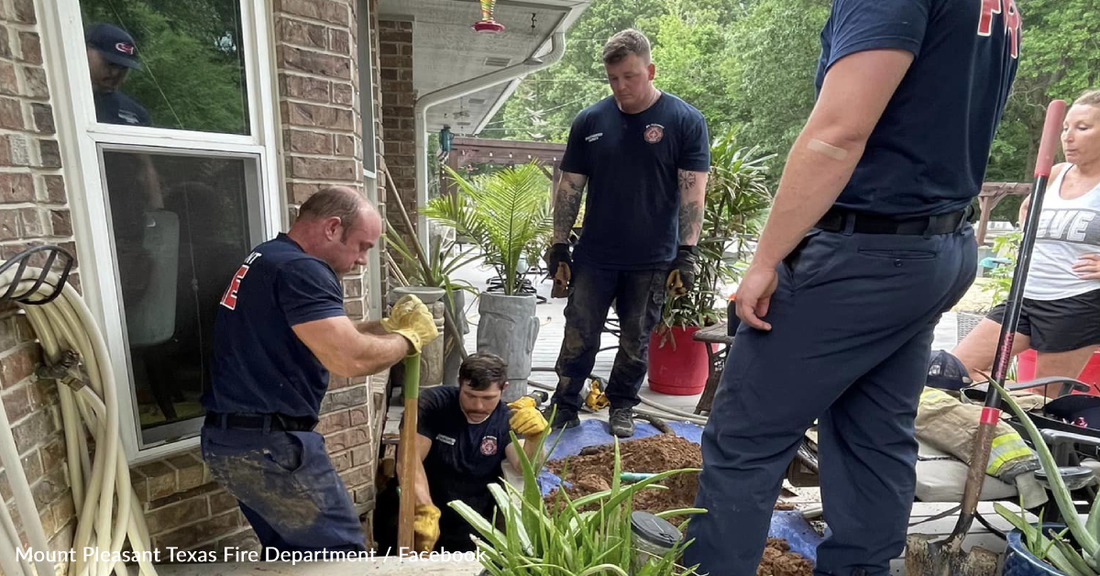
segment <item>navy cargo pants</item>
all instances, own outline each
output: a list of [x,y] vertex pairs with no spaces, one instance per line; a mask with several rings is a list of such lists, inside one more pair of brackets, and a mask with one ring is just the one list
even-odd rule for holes
[[556,367],[559,383],[553,399],[559,413],[571,416],[576,414],[581,404],[581,394],[587,378],[591,373],[600,344],[601,335],[611,306],[614,301],[619,320],[620,334],[619,347],[607,385],[606,395],[612,408],[630,408],[639,403],[638,394],[647,370],[647,358],[650,333],[659,319],[664,299],[668,269],[633,271],[604,269],[590,264],[573,263],[573,289],[565,309],[565,334]]
[[323,437],[317,432],[227,428],[207,424],[202,430],[201,446],[203,458],[209,467],[213,478],[238,500],[239,507],[252,526],[263,548],[276,548],[281,551],[366,551],[365,536],[344,484],[333,467],[326,451]]
[[820,480],[825,519],[833,535],[818,547],[815,576],[886,576],[890,561],[902,552],[914,493],[917,450],[913,427],[919,398],[926,376],[934,327],[942,314],[962,297],[976,274],[976,246],[972,228],[965,221],[956,232],[931,236],[837,233],[813,229],[778,269],[778,286],[765,319],[773,325],[770,333],[741,325],[732,346],[702,439],[703,468],[695,504],[710,511],[691,520],[687,536],[696,540],[685,553],[684,565],[700,564],[699,572],[719,576],[755,576],[762,552],[783,475],[807,429],[818,419]]

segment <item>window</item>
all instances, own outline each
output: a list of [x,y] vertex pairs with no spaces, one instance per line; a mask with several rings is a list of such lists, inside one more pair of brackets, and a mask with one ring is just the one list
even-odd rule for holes
[[[379,206],[379,197],[376,160],[374,80],[373,62],[371,57],[373,44],[370,29],[369,7],[367,0],[359,0],[359,8],[358,37],[359,87],[364,178],[364,191],[369,201],[375,206]],[[369,318],[377,319],[382,317],[381,290],[368,290],[367,306]],[[379,250],[373,250],[368,253],[368,273],[370,278],[381,278],[382,272]]]
[[268,26],[272,0],[59,0],[45,4],[42,39],[48,52],[65,58],[49,72],[55,107],[60,143],[71,148],[64,170],[73,195],[73,218],[87,303],[100,316],[118,386],[123,442],[132,463],[153,459],[196,446],[204,415],[198,400],[211,380],[212,335],[218,300],[234,271],[253,246],[275,235],[284,225],[285,205],[280,193],[277,167],[275,87]]

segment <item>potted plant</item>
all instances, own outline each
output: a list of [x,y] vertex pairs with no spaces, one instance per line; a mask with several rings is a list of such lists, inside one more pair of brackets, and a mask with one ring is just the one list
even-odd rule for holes
[[998,383],[990,382],[1001,394],[1002,400],[1016,416],[1026,430],[1045,472],[1058,509],[1065,522],[1064,526],[1044,525],[1041,515],[1037,524],[1028,523],[1023,510],[1015,512],[995,503],[995,510],[1015,527],[1008,537],[1008,550],[1005,557],[1003,575],[1038,575],[1100,576],[1100,499],[1093,498],[1087,520],[1082,521],[1069,490],[1061,476],[1057,465],[1039,430],[1011,396]]
[[[636,493],[647,488],[660,489],[657,483],[669,477],[699,469],[682,469],[663,472],[634,484],[623,485],[620,481],[621,463],[617,438],[611,489],[572,500],[564,490],[557,490],[553,506],[549,506],[541,494],[536,478],[541,463],[532,463],[523,451],[519,451],[524,481],[522,490],[507,483],[489,485],[498,507],[493,518],[485,518],[459,500],[448,503],[481,535],[472,537],[482,555],[483,573],[495,576],[597,576],[690,576],[696,574],[695,567],[685,568],[677,564],[682,552],[692,542],[681,539],[660,555],[644,552],[646,546],[635,537],[631,523],[631,502]],[[660,512],[657,517],[664,518],[705,513],[704,509],[690,508]],[[546,437],[545,433],[540,443],[539,455]],[[512,441],[517,441],[513,432]]]
[[764,164],[771,156],[762,156],[757,147],[747,148],[737,147],[734,129],[730,129],[711,145],[711,170],[706,189],[702,226],[697,251],[695,283],[689,292],[680,296],[667,295],[660,320],[650,339],[648,369],[650,386],[660,392],[682,394],[697,394],[704,388],[708,372],[706,350],[703,344],[692,340],[693,334],[703,327],[717,323],[725,316],[725,309],[717,306],[722,298],[719,288],[740,278],[748,253],[746,242],[757,234],[771,199],[766,183],[766,168]]
[[[458,251],[454,241],[446,238],[441,234],[431,234],[427,251],[428,269],[418,264],[415,253],[388,220],[385,238],[388,246],[402,258],[393,264],[399,269],[402,280],[412,286],[438,288],[443,291],[442,300],[448,313],[447,317],[456,323],[455,330],[444,329],[444,337],[428,346],[439,346],[438,362],[442,365],[442,382],[446,385],[457,386],[457,375],[461,360],[461,348],[465,343],[455,338],[454,334],[464,334],[469,330],[465,318],[465,292],[477,295],[477,290],[468,281],[452,279],[452,275],[460,268],[477,259],[474,246]],[[422,375],[435,373],[430,369],[425,371],[422,367]],[[422,358],[427,358],[430,353],[422,353]]]
[[493,266],[501,280],[501,292],[495,293],[483,292],[479,298],[480,319],[477,332],[477,349],[500,355],[508,364],[508,386],[504,394],[504,401],[511,401],[525,394],[527,377],[530,373],[531,355],[539,329],[535,295],[522,293],[526,269],[524,256],[544,245],[552,229],[550,182],[537,164],[529,163],[466,179],[449,167],[445,168],[458,187],[457,193],[434,199],[428,203],[424,214],[448,224],[478,247],[487,264]]

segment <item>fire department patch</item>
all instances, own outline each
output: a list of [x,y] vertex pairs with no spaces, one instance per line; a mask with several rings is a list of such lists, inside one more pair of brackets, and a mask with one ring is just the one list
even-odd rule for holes
[[654,144],[659,143],[663,138],[663,133],[664,127],[659,124],[651,124],[646,126],[644,133],[644,138],[647,143]]
[[495,436],[484,436],[480,446],[480,452],[486,456],[491,456],[497,454],[497,440]]

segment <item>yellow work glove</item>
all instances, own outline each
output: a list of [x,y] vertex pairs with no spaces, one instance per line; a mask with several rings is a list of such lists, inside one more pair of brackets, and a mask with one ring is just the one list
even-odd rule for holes
[[413,524],[414,536],[413,550],[417,553],[428,553],[432,552],[440,535],[439,520],[441,514],[439,509],[432,505],[422,504],[416,506]]
[[533,397],[528,396],[524,396],[506,405],[513,411],[530,407],[531,408],[536,408],[537,404]]
[[[513,412],[510,418],[510,426],[517,434],[526,438],[532,438],[537,437],[547,428],[548,424],[546,420],[538,410],[532,405],[526,405],[518,408],[513,408]],[[520,404],[523,399],[519,399],[508,406],[512,409],[512,404]]]
[[415,353],[419,353],[423,347],[439,336],[434,319],[426,306],[415,295],[406,295],[397,301],[392,308],[390,316],[381,320],[382,327],[389,332],[403,335],[411,344]]
[[600,388],[599,381],[595,378],[593,378],[590,383],[589,391],[585,399],[585,405],[589,407],[592,411],[597,411],[609,405],[609,402],[604,393]]

